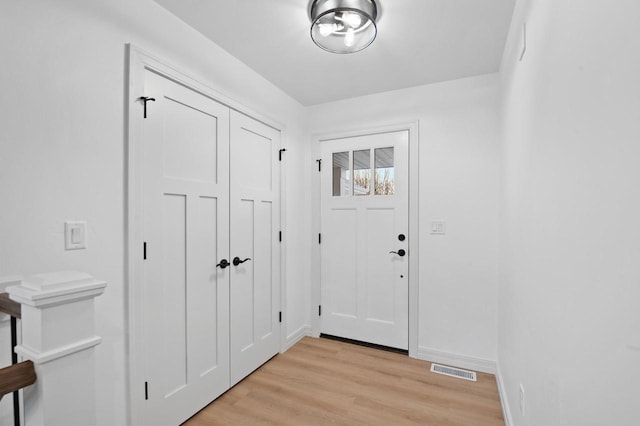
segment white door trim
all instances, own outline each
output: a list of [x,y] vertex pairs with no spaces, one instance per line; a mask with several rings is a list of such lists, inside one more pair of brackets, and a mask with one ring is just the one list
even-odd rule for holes
[[[418,309],[419,270],[418,266],[419,228],[419,120],[415,122],[391,124],[380,126],[316,134],[312,136],[312,149],[314,161],[320,158],[320,142],[327,140],[407,130],[409,135],[409,251],[409,357],[418,358],[418,328],[419,324]],[[311,292],[310,296],[311,304],[310,308],[311,318],[311,335],[318,337],[321,332],[321,318],[318,314],[318,307],[321,303],[321,289],[320,276],[321,266],[320,245],[317,241],[317,236],[321,231],[320,219],[321,215],[321,181],[316,162],[312,175],[312,217],[313,241],[311,253]],[[329,165],[322,165],[322,167],[329,167]]]
[[[280,132],[281,136],[281,147],[285,145],[286,126],[276,120],[265,116],[226,96],[193,78],[178,68],[131,44],[126,44],[128,64],[128,74],[125,81],[126,117],[126,195],[125,278],[125,298],[127,307],[128,349],[128,374],[127,407],[128,423],[133,425],[137,411],[137,405],[144,401],[143,392],[139,385],[144,382],[144,377],[139,377],[140,372],[136,370],[137,356],[141,353],[137,345],[138,338],[141,334],[141,319],[135,309],[140,303],[140,286],[135,286],[142,280],[142,219],[141,215],[142,195],[142,170],[138,163],[141,153],[143,117],[141,104],[138,98],[144,95],[144,70],[150,70],[179,83],[234,110],[250,117]],[[280,249],[281,268],[286,267],[285,216],[281,213],[280,228],[283,232],[283,239]],[[285,309],[286,287],[286,270],[282,268],[280,275],[281,310]],[[284,312],[281,326],[280,352],[286,351],[286,316]],[[280,168],[281,178],[281,189],[285,188],[286,174],[283,169],[284,160]],[[280,194],[281,212],[286,209],[286,192]],[[150,103],[148,107],[152,109],[154,104]]]

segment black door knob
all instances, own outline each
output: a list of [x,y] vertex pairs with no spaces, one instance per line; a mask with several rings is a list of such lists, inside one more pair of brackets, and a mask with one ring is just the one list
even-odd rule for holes
[[250,260],[252,259],[250,258],[246,258],[243,260],[236,256],[232,261],[234,266],[238,266],[238,265]]
[[406,238],[404,234],[399,234],[398,236],[398,240],[400,241],[404,241]]
[[400,249],[396,252],[397,251],[390,251],[390,253],[396,254],[401,257],[402,257],[406,255],[406,251],[404,249]]
[[229,266],[230,266],[230,263],[226,260],[228,259],[223,259],[215,266],[222,268],[220,269],[224,269]]

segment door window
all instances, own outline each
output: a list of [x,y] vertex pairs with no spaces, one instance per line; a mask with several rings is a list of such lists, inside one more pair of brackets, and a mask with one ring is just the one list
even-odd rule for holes
[[394,195],[394,150],[393,146],[388,148],[381,148],[375,149],[375,195]]
[[333,163],[332,165],[333,169],[332,180],[332,192],[333,196],[346,196],[351,194],[351,176],[349,164],[349,159],[350,153],[348,152],[343,152],[333,153],[332,156]]
[[358,196],[365,195],[370,195],[371,191],[370,189],[371,185],[371,166],[370,162],[371,156],[371,152],[368,148],[367,150],[359,150],[353,152],[353,194]]
[[394,147],[374,148],[374,172],[372,177],[371,163],[372,149],[337,152],[332,153],[332,196],[344,196],[395,195],[395,187]]

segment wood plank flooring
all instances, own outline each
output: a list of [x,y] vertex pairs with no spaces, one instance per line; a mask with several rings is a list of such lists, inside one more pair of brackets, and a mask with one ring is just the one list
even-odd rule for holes
[[332,340],[306,337],[285,353],[274,358],[186,422],[186,426],[242,425],[360,425],[484,426],[504,425],[495,376],[478,372],[478,382],[472,382],[431,373],[429,362],[417,360],[404,355]]

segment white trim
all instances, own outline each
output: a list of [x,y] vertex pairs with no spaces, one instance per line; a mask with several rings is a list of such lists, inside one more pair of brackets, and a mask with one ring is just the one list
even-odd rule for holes
[[503,412],[504,422],[505,420],[505,426],[510,426],[514,425],[508,398],[506,388],[503,377],[501,371],[499,362],[496,362],[496,380],[500,399]]
[[290,349],[292,347],[297,343],[303,338],[310,335],[311,331],[311,325],[304,325],[286,337],[286,346],[283,352]]
[[419,121],[415,121],[409,125],[410,138],[409,143],[409,252],[413,261],[409,261],[409,357],[418,358],[419,332],[419,240],[420,236],[419,231],[419,187],[420,179],[419,175],[420,165],[419,145],[420,147]]
[[320,142],[327,140],[407,130],[409,134],[409,229],[409,275],[409,334],[408,351],[410,357],[419,358],[418,348],[419,330],[419,293],[419,181],[419,120],[407,122],[393,123],[379,126],[354,129],[332,131],[327,133],[316,134],[312,135],[313,175],[311,180],[312,188],[312,226],[314,242],[311,249],[311,292],[310,296],[311,330],[309,335],[319,337],[321,330],[320,318],[317,314],[321,300],[320,277],[320,248],[315,239],[317,234],[321,232],[320,213],[321,206],[320,195],[320,175],[317,171],[316,159],[320,158]]
[[[281,160],[278,164],[280,169],[280,229],[281,235],[280,248],[280,309],[282,321],[280,323],[280,354],[288,349],[286,333],[287,327],[287,261],[286,253],[288,232],[286,232],[287,224],[287,217],[286,213],[287,207],[287,199],[286,195],[287,191],[286,168],[286,151],[279,153]],[[280,149],[286,148],[286,144],[287,134],[283,129],[280,133]]]
[[468,356],[445,352],[421,346],[418,349],[418,358],[422,360],[434,362],[465,369],[477,371],[490,374],[496,374],[496,361]]
[[[140,305],[140,287],[133,284],[140,282],[142,269],[140,251],[142,246],[141,207],[142,194],[141,183],[141,168],[137,166],[141,157],[139,142],[142,138],[142,120],[141,109],[135,107],[139,102],[138,98],[144,95],[144,70],[150,70],[187,87],[207,97],[280,132],[282,142],[286,127],[283,123],[259,113],[244,105],[224,95],[217,90],[193,78],[186,72],[131,44],[126,44],[128,73],[125,80],[127,117],[126,162],[127,201],[126,208],[127,212],[125,228],[126,236],[126,268],[125,282],[127,303],[128,343],[128,383],[126,399],[128,423],[132,423],[141,400],[133,392],[144,379],[136,369],[141,362],[136,356],[142,353],[138,348],[137,339],[141,334],[142,320],[133,308]],[[285,303],[280,305],[283,311],[283,328],[286,323]],[[286,265],[285,252],[281,250],[281,265]],[[286,296],[286,287],[281,287],[281,302]],[[282,285],[287,270],[281,270],[280,277]],[[281,333],[281,347],[284,340]]]
[[17,285],[7,287],[5,291],[9,293],[11,299],[24,305],[35,307],[49,307],[97,297],[103,293],[107,284],[105,281],[96,280],[88,274],[74,271],[62,271],[50,273],[34,275],[24,280],[17,281]]
[[312,156],[312,161],[311,168],[312,172],[311,181],[311,222],[312,238],[310,250],[310,293],[309,295],[310,307],[309,311],[311,332],[309,334],[313,337],[319,337],[321,332],[321,322],[318,313],[318,307],[321,302],[321,255],[320,244],[318,244],[318,236],[321,231],[321,174],[318,170],[318,162],[321,157],[320,150],[320,137],[312,137],[312,142],[310,151]]
[[86,285],[81,289],[75,288],[64,290],[53,291],[44,293],[36,293],[27,289],[22,286],[16,286],[7,288],[10,298],[14,301],[24,305],[40,308],[57,306],[88,299],[92,299],[99,296],[105,292],[106,282],[97,281]]
[[92,348],[101,343],[102,339],[98,336],[93,337],[85,340],[44,352],[40,352],[31,348],[21,345],[15,346],[15,352],[20,355],[32,361],[37,364],[44,364],[72,354]]

